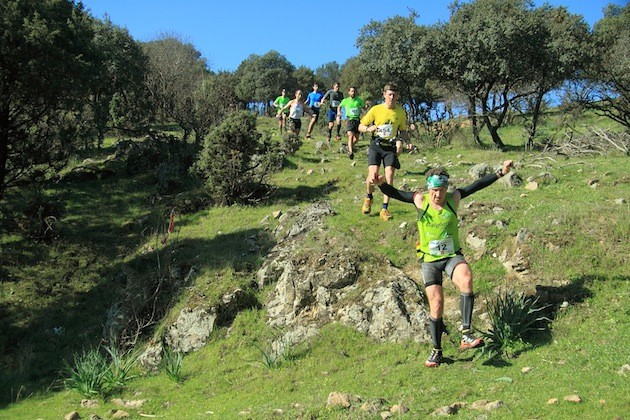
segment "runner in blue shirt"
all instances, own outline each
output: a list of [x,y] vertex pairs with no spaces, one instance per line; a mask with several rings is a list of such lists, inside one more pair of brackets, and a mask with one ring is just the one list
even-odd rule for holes
[[306,136],[307,139],[310,139],[313,127],[318,120],[321,103],[323,97],[323,93],[318,90],[318,84],[314,83],[313,87],[313,91],[308,94],[305,101],[306,105],[309,106],[312,113],[311,120],[310,120]]

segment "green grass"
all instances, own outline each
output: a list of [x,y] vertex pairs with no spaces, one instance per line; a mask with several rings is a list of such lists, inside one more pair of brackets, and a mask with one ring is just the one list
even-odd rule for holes
[[[263,313],[248,311],[238,317],[229,336],[217,334],[208,346],[184,359],[181,384],[172,383],[165,374],[134,380],[122,397],[133,400],[137,394],[149,399],[139,412],[189,419],[212,411],[217,418],[236,418],[239,412],[248,411],[246,418],[271,418],[275,409],[284,410],[284,418],[296,418],[306,413],[325,418],[343,415],[325,408],[328,392],[335,391],[359,395],[363,401],[383,399],[388,406],[403,403],[411,409],[411,418],[427,415],[436,408],[461,401],[471,403],[480,399],[501,400],[506,406],[488,414],[488,418],[587,418],[594,414],[607,418],[623,415],[627,408],[628,379],[617,373],[630,354],[627,349],[628,331],[621,328],[607,328],[604,335],[601,326],[621,326],[629,322],[627,280],[610,280],[606,283],[587,283],[595,297],[560,314],[554,324],[554,340],[501,366],[485,365],[468,355],[447,348],[445,356],[452,360],[436,370],[427,369],[422,366],[427,348],[412,343],[400,344],[375,343],[355,332],[339,326],[329,326],[313,341],[295,349],[296,357],[274,369],[265,368],[256,345],[266,341]],[[83,417],[94,411],[102,416],[114,405],[105,401],[97,411],[77,408],[81,397],[76,393],[61,392],[30,399],[5,409],[6,418],[50,418],[76,408]],[[565,395],[578,394],[585,401],[579,405],[562,401]],[[463,418],[478,418],[480,412],[464,409],[460,413]],[[550,398],[559,398],[558,404],[546,404]],[[523,367],[532,367],[531,373],[521,373]],[[353,417],[362,418],[358,409]],[[578,336],[591,338],[577,340]]]
[[[459,353],[447,339],[444,354],[451,361],[432,371],[423,367],[430,345],[378,343],[340,325],[330,325],[312,340],[289,349],[290,356],[275,364],[265,362],[277,332],[266,325],[265,310],[251,309],[240,313],[230,326],[216,329],[204,349],[184,357],[175,382],[166,372],[133,378],[115,396],[130,400],[147,399],[140,410],[129,410],[135,419],[139,412],[172,418],[379,418],[378,413],[368,416],[357,407],[349,411],[325,408],[328,393],[336,391],[358,395],[364,401],[383,401],[383,408],[402,403],[410,408],[409,418],[424,417],[442,405],[486,399],[504,401],[505,407],[486,413],[463,408],[458,415],[467,418],[581,418],[615,418],[628,412],[629,379],[617,373],[624,364],[630,363],[629,259],[630,207],[613,203],[616,198],[630,199],[627,156],[567,158],[538,152],[522,153],[522,130],[514,125],[501,132],[512,152],[466,148],[460,140],[440,149],[423,147],[418,155],[402,155],[396,186],[405,178],[411,188],[422,188],[422,171],[429,165],[446,165],[453,179],[465,185],[470,164],[485,162],[495,166],[505,159],[515,159],[517,172],[523,179],[550,171],[559,181],[531,191],[494,185],[465,200],[486,206],[462,210],[461,238],[472,231],[487,239],[487,254],[476,260],[464,245],[474,273],[479,309],[501,285],[529,291],[537,284],[553,286],[577,297],[567,309],[556,312],[550,334],[541,335],[532,348],[501,364],[487,364],[473,353]],[[213,208],[176,216],[176,229],[165,246],[154,233],[163,230],[175,201],[172,196],[156,200],[154,183],[146,176],[50,185],[44,192],[65,202],[66,211],[57,240],[51,243],[27,241],[11,223],[0,226],[0,354],[2,358],[0,419],[59,418],[76,409],[86,419],[92,412],[106,418],[115,407],[110,400],[101,400],[98,409],[82,409],[80,392],[63,390],[58,372],[73,353],[98,347],[107,308],[127,285],[120,272],[141,282],[155,279],[167,266],[196,267],[195,283],[173,292],[164,323],[155,326],[157,334],[185,307],[200,303],[209,305],[237,287],[249,289],[261,303],[269,291],[251,289],[252,278],[274,241],[271,232],[278,222],[269,216],[273,211],[304,207],[318,199],[330,200],[337,214],[325,221],[338,242],[351,241],[374,258],[387,258],[405,271],[418,271],[413,248],[417,237],[414,206],[394,201],[390,206],[395,219],[383,224],[374,213],[368,217],[359,213],[364,193],[366,140],[360,141],[355,166],[344,154],[314,151],[314,143],[325,136],[317,131],[315,141],[305,142],[296,155],[287,158],[288,166],[270,179],[279,190],[271,199],[256,206]],[[504,267],[491,253],[511,246],[522,227],[531,232],[521,248],[531,265],[528,280],[508,279]],[[17,214],[28,197],[16,190],[0,206],[2,218]],[[275,133],[275,120],[262,118],[258,129]],[[579,394],[585,402],[578,404],[562,401],[569,394]],[[244,252],[251,237],[262,247],[254,252]],[[507,221],[506,230],[486,224],[489,219]],[[551,130],[561,116],[550,115],[544,129]],[[376,191],[373,209],[378,209],[382,195]],[[600,186],[591,189],[587,181],[597,178]],[[456,296],[454,287],[446,287],[446,294]],[[546,404],[550,398],[559,398],[558,404]],[[523,374],[522,367],[532,367],[531,373]],[[51,333],[60,325],[64,334]]]

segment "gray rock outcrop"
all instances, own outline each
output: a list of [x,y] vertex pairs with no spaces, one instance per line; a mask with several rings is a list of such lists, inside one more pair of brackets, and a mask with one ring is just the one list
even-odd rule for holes
[[207,310],[200,307],[195,308],[185,308],[181,310],[178,318],[168,331],[165,338],[167,344],[171,347],[185,353],[197,350],[205,344],[208,337],[213,330],[217,316],[215,310]]
[[[257,274],[257,281],[260,288],[270,284],[275,284],[265,303],[269,324],[286,332],[283,340],[295,343],[311,337],[326,323],[337,322],[350,326],[378,340],[397,342],[407,340],[429,343],[428,326],[428,313],[423,293],[414,280],[385,260],[377,261],[363,256],[361,252],[349,243],[343,243],[328,232],[321,230],[324,218],[334,213],[330,204],[319,202],[295,216],[292,226],[276,228],[276,237],[282,238],[270,252]],[[303,239],[314,229],[319,229],[316,240],[321,243],[310,248]]]

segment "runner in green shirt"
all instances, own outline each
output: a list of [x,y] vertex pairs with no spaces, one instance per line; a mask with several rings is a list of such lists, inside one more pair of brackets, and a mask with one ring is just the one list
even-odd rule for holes
[[280,133],[282,135],[286,122],[287,117],[289,113],[288,109],[282,111],[283,107],[291,100],[286,94],[286,90],[282,89],[281,95],[277,97],[273,103],[273,106],[278,109],[277,115]]
[[513,164],[513,160],[506,160],[497,172],[486,175],[467,186],[448,192],[449,174],[444,168],[433,168],[426,173],[428,194],[399,190],[387,183],[384,177],[378,177],[374,182],[384,194],[392,198],[415,205],[418,214],[417,221],[420,239],[415,251],[421,262],[423,280],[430,310],[429,325],[433,345],[433,349],[425,363],[426,367],[437,367],[442,361],[442,353],[441,338],[443,333],[447,333],[443,320],[444,305],[443,272],[448,275],[460,292],[460,308],[462,317],[460,351],[484,346],[483,338],[473,336],[471,324],[474,300],[472,272],[463,255],[458,235],[458,220],[457,211],[461,200],[490,185],[509,172]]
[[354,159],[354,146],[358,140],[359,128],[361,112],[366,106],[364,101],[360,97],[356,96],[357,91],[356,87],[351,86],[348,91],[349,96],[343,99],[339,105],[337,111],[338,116],[344,115],[345,111],[346,123],[346,130],[348,138],[348,155],[350,159]]

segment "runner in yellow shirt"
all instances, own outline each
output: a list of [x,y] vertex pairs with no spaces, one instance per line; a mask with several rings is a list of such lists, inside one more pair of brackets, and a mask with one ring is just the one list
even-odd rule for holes
[[[398,156],[402,151],[402,141],[406,142],[408,150],[412,148],[407,131],[407,116],[405,110],[397,104],[398,94],[396,84],[391,82],[385,85],[383,92],[384,102],[372,107],[361,120],[359,127],[359,132],[373,133],[369,148],[368,157],[368,175],[366,180],[367,194],[361,211],[365,214],[370,214],[373,196],[374,186],[379,177],[379,170],[381,163],[385,170],[385,180],[392,186],[394,182],[395,169],[401,169]],[[388,209],[389,197],[384,194],[382,208],[380,212],[380,219],[387,221],[392,217]]]

